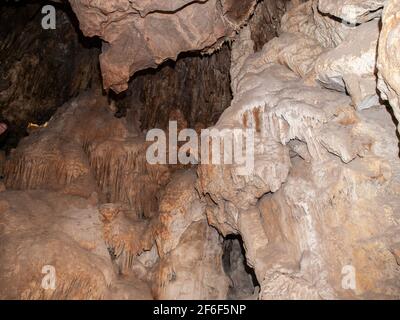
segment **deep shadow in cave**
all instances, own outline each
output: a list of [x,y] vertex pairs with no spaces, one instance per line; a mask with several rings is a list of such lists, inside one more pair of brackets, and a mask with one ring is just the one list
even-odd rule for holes
[[[22,2],[8,2],[1,5],[0,19],[2,24],[0,31],[0,122],[6,123],[8,127],[7,132],[0,136],[0,148],[8,151],[16,147],[21,138],[27,135],[30,127],[40,126],[46,123],[61,105],[85,90],[94,89],[101,90],[101,80],[98,59],[102,42],[96,37],[88,38],[83,35],[79,28],[79,23],[69,4],[30,0]],[[42,17],[41,8],[48,3],[56,7],[56,30],[44,30],[41,25]]]
[[239,235],[230,235],[224,238],[223,248],[224,250],[222,258],[224,270],[231,282],[229,287],[228,298],[233,300],[240,299],[257,299],[260,286],[255,273],[254,269],[247,264],[246,253],[242,237]]
[[116,116],[121,117],[126,116],[128,110],[133,108],[139,118],[143,130],[154,128],[168,128],[168,122],[173,114],[180,113],[186,121],[189,128],[194,128],[198,127],[205,128],[215,124],[224,110],[229,106],[232,99],[230,83],[230,68],[231,52],[229,44],[224,44],[222,48],[209,55],[203,55],[197,52],[180,53],[176,61],[168,60],[155,69],[148,69],[137,72],[131,79],[128,90],[119,94],[109,91],[110,99],[115,102],[117,108]]

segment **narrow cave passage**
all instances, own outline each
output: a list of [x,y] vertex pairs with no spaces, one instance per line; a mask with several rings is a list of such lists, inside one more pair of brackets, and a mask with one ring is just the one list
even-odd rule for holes
[[222,258],[224,270],[230,280],[228,299],[233,300],[254,299],[258,299],[258,294],[260,287],[260,285],[257,279],[253,268],[248,265],[246,259],[246,254],[242,239],[240,235],[230,235],[224,238],[223,247],[223,253]]
[[[100,53],[101,43],[100,39],[85,37],[79,29],[79,23],[69,4],[32,0],[20,2],[9,1],[1,4],[0,20],[2,24],[0,30],[0,122],[7,124],[8,130],[0,136],[0,148],[8,152],[17,146],[20,140],[41,125],[45,124],[63,104],[86,90],[96,89],[101,91],[101,77],[97,55]],[[44,16],[41,11],[44,6],[49,4],[55,7],[57,26],[55,30],[44,30],[41,23]]]

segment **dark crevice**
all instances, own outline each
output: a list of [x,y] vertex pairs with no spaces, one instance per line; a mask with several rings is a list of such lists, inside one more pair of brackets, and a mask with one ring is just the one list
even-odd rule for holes
[[228,235],[224,240],[223,248],[224,250],[222,258],[222,262],[224,270],[231,282],[229,287],[228,298],[233,300],[240,299],[253,299],[257,298],[256,295],[257,289],[260,285],[257,279],[254,269],[247,264],[246,253],[242,237],[239,235]]
[[110,100],[114,101],[118,110],[115,115],[120,118],[127,115],[127,110],[135,110],[139,115],[142,130],[154,128],[168,128],[168,120],[176,120],[171,117],[171,113],[179,112],[185,120],[188,128],[207,127],[215,124],[224,110],[230,105],[232,98],[230,83],[230,69],[231,51],[229,45],[225,44],[221,49],[210,55],[204,55],[198,52],[185,52],[178,55],[177,61],[167,60],[158,67],[139,71],[131,78],[128,90],[119,94],[109,93]]
[[[0,122],[7,124],[8,128],[7,132],[0,136],[0,149],[8,151],[16,147],[20,140],[28,134],[28,124],[33,123],[39,125],[46,123],[61,105],[88,89],[95,88],[101,88],[101,77],[98,58],[101,46],[100,38],[86,38],[80,30],[78,21],[69,4],[65,3],[55,3],[48,1],[10,1],[1,5],[0,18],[2,22],[2,27],[0,31],[0,58],[2,62],[0,66]],[[56,8],[56,30],[43,30],[41,24],[43,16],[40,8],[49,4]]]
[[[392,119],[392,120],[396,127],[397,129],[399,126],[399,120],[395,117],[393,109],[389,103],[388,101],[381,101],[381,104],[385,106],[386,109],[389,113]],[[399,141],[398,145],[399,149],[399,158],[400,156],[400,135],[399,130],[396,130],[396,135]]]

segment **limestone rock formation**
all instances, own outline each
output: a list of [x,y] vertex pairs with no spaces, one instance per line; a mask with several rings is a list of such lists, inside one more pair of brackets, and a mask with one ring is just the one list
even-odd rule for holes
[[160,255],[160,262],[156,274],[154,289],[156,297],[160,299],[226,299],[228,289],[228,279],[223,270],[222,263],[222,243],[221,238],[217,231],[209,226],[206,219],[204,203],[200,202],[200,198],[195,188],[196,176],[195,171],[178,172],[178,174],[166,188],[164,196],[160,205],[160,211],[159,224],[155,227],[157,247]]
[[354,29],[339,46],[321,56],[316,63],[316,67],[317,79],[327,88],[344,92],[346,91],[351,95],[354,106],[358,109],[365,109],[379,104],[379,98],[376,87],[377,80],[376,73],[377,49],[379,34],[379,20],[373,20]]
[[[205,213],[205,205],[195,187],[197,177],[194,169],[182,169],[177,171],[164,165],[149,165],[145,159],[147,144],[141,131],[136,127],[134,118],[119,119],[113,116],[112,108],[105,99],[92,92],[88,92],[60,108],[46,126],[32,132],[8,158],[5,165],[6,186],[8,190],[1,190],[0,209],[0,236],[5,246],[0,257],[2,267],[0,281],[2,287],[13,289],[0,291],[0,298],[28,299],[223,299],[227,297],[228,279],[222,268],[223,243],[220,234],[208,224]],[[42,268],[48,266],[55,269],[58,281],[54,290],[47,291],[42,285]],[[20,278],[19,282],[13,284],[14,278]],[[68,254],[58,255],[66,250]]]
[[79,20],[81,29],[86,36],[99,36],[105,41],[103,45],[103,52],[100,58],[105,89],[111,88],[116,92],[122,92],[128,88],[127,84],[130,77],[137,71],[156,66],[168,59],[176,59],[180,52],[195,51],[212,52],[222,44],[226,38],[232,37],[236,31],[240,28],[252,12],[256,2],[255,0],[244,0],[239,2],[230,0],[219,1],[215,0],[196,1],[192,0],[172,1],[167,2],[158,0],[148,2],[128,1],[95,2],[87,0],[73,0],[69,1]]
[[281,28],[281,32],[300,32],[316,40],[324,47],[333,48],[342,42],[348,33],[353,29],[354,25],[345,24],[340,21],[333,19],[327,15],[321,14],[318,7],[319,3],[319,0],[310,0],[298,6],[293,7],[282,17]]
[[[237,168],[231,165],[219,166],[202,165],[199,169],[199,187],[206,199],[209,222],[224,234],[239,233],[243,239],[248,263],[253,267],[261,287],[260,299],[400,298],[399,270],[393,248],[397,247],[399,200],[399,152],[395,126],[389,113],[377,100],[364,111],[362,102],[355,111],[341,81],[338,92],[318,87],[303,70],[312,70],[315,59],[317,76],[326,71],[324,86],[331,88],[349,75],[357,77],[363,67],[368,69],[359,76],[373,76],[376,59],[376,46],[379,34],[376,20],[347,30],[348,38],[332,36],[341,28],[334,19],[324,25],[316,23],[331,18],[319,15],[315,8],[316,2],[309,2],[290,11],[283,19],[281,36],[266,44],[260,52],[252,53],[247,29],[238,39],[239,43],[234,46],[232,56],[240,58],[232,70],[234,82],[234,99],[215,127],[253,128],[255,133],[255,170],[244,176],[237,174]],[[345,59],[346,51],[361,41],[355,35],[361,32],[368,36],[366,50],[369,62]],[[351,290],[343,284],[343,273],[349,268],[354,271],[356,286]],[[326,67],[320,67],[331,56],[341,72],[328,74]],[[302,45],[310,49],[309,62],[301,58]],[[300,31],[309,41],[291,41]],[[328,51],[314,51],[316,39]],[[354,90],[347,90],[354,102],[361,101],[356,99]],[[362,54],[364,42],[354,47]],[[362,30],[372,28],[374,32]]]
[[157,192],[160,186],[164,185],[168,182],[169,172],[168,168],[164,166],[152,166],[147,163],[145,156],[147,144],[141,132],[136,130],[132,123],[128,124],[126,119],[116,119],[109,110],[107,100],[92,94],[86,94],[65,105],[58,110],[46,128],[43,128],[21,141],[19,148],[13,151],[5,166],[6,186],[13,189],[43,189],[61,191],[67,194],[78,195],[88,198],[93,195],[103,202],[124,203],[133,209],[138,217],[144,216],[149,217],[157,211]]
[[400,104],[399,100],[400,90],[400,82],[397,70],[399,70],[400,63],[398,55],[399,44],[398,37],[398,32],[400,28],[400,20],[398,14],[400,7],[400,2],[395,0],[389,0],[385,7],[382,22],[382,30],[380,35],[378,56],[379,84],[379,89],[384,99],[388,100],[393,108],[394,113],[397,119],[400,119]]
[[[27,136],[8,154],[0,151],[0,299],[27,299],[400,299],[400,167],[398,125],[400,119],[399,42],[399,0],[291,0],[264,1],[204,0],[147,1],[131,0],[109,1],[69,0],[85,35],[99,36],[104,40],[101,61],[104,86],[119,92],[126,89],[129,78],[134,74],[129,90],[120,95],[91,90],[80,94],[59,108],[47,123],[31,123]],[[242,134],[242,141],[234,151],[235,161],[208,163],[213,157],[225,158],[234,140],[211,134],[205,145],[220,146],[197,158],[198,164],[150,164],[146,157],[149,144],[145,138],[146,131],[159,126],[168,134],[168,121],[176,121],[179,129],[192,128],[195,133],[208,126],[209,132],[234,132]],[[189,52],[214,54],[205,58]],[[157,69],[136,73],[149,67]]]
[[228,299],[235,300],[254,300],[258,299],[259,287],[254,275],[251,271],[244,253],[245,253],[242,242],[240,238],[225,239],[224,246],[224,253],[223,257],[224,269],[230,280],[230,287],[228,293]]
[[321,12],[326,14],[331,15],[344,20],[345,22],[355,24],[364,23],[378,17],[382,14],[382,10],[387,0],[319,0],[319,4],[318,8]]
[[[22,192],[18,191],[8,191],[0,194],[0,214],[2,223],[1,234],[2,248],[0,256],[1,261],[0,290],[1,299],[97,299],[106,298],[113,286],[118,287],[118,279],[102,236],[102,224],[99,218],[99,213],[95,205],[79,197],[63,195],[51,192],[37,191]],[[125,291],[129,299],[146,299],[151,298],[150,290],[146,283],[136,280],[136,289],[133,283],[131,289]],[[46,275],[54,277],[54,289],[46,290]]]
[[[259,1],[251,18],[248,23],[251,30],[251,37],[254,43],[254,49],[257,51],[261,50],[264,44],[271,40],[278,35],[281,23],[282,16],[284,15],[286,11],[290,9],[294,6],[296,1],[288,0],[262,0],[264,1]],[[298,0],[303,2],[305,0]]]

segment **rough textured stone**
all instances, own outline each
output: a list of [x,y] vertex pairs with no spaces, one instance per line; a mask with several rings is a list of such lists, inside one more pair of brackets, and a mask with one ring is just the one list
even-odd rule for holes
[[[99,299],[106,298],[110,293],[111,288],[119,287],[118,279],[102,236],[102,226],[97,208],[82,198],[57,194],[52,192],[36,191],[23,192],[15,191],[8,191],[0,195],[0,217],[2,224],[0,235],[2,243],[2,249],[0,255],[1,266],[0,279],[0,298],[5,299]],[[143,282],[136,280],[136,284],[132,283],[131,287],[125,290],[125,298],[132,299],[147,299],[151,297],[150,288]],[[47,290],[42,285],[43,279],[47,274],[42,272],[44,266],[51,266],[55,268],[55,290]]]
[[318,9],[322,12],[336,17],[344,20],[344,22],[355,24],[364,23],[378,17],[382,14],[382,9],[385,4],[388,0],[319,0],[319,4]]
[[217,231],[209,226],[206,219],[205,208],[195,188],[196,176],[195,170],[178,172],[176,177],[166,188],[164,197],[160,205],[160,223],[155,227],[157,247],[160,254],[160,262],[155,276],[154,295],[159,299],[226,299],[228,290],[228,279],[223,270],[222,263],[222,241]]
[[133,76],[129,84],[129,89],[120,95],[115,97],[116,105],[119,109],[119,113],[125,114],[130,111],[134,111],[140,120],[140,124],[142,129],[161,128],[167,128],[171,113],[177,110],[181,111],[188,123],[189,127],[194,128],[197,124],[201,124],[205,127],[215,124],[219,117],[230,103],[232,98],[229,73],[230,67],[230,51],[228,45],[224,46],[212,55],[200,56],[196,54],[181,55],[177,62],[167,61],[158,68],[140,72]]
[[[259,3],[252,18],[231,43],[214,56],[203,59],[190,54],[175,64],[164,65],[154,72],[143,71],[132,80],[133,87],[127,93],[129,107],[123,113],[124,97],[112,95],[110,100],[92,93],[81,95],[63,106],[47,124],[29,127],[29,136],[5,159],[5,153],[0,154],[0,172],[5,161],[5,184],[0,184],[0,298],[27,299],[142,299],[400,299],[400,164],[397,125],[389,106],[378,100],[376,70],[378,66],[381,98],[388,99],[398,118],[397,61],[397,1],[282,1],[273,2],[266,0]],[[196,29],[188,50],[214,50],[244,22],[253,7],[253,1],[118,1],[100,2],[77,0],[72,2],[85,30],[108,38],[104,55],[108,71],[127,71],[118,78],[106,72],[105,79],[121,90],[132,71],[177,55],[182,50],[181,31]],[[222,100],[229,105],[212,129],[245,129],[254,136],[254,169],[237,164],[201,164],[197,166],[150,166],[144,158],[147,146],[142,130],[157,125],[165,127],[168,120],[177,120],[179,130],[191,125],[197,130],[213,122],[223,108],[210,105]],[[175,98],[185,83],[192,85],[184,76],[195,77],[197,72],[200,82],[208,82],[223,99],[195,96],[208,94],[210,88],[191,88],[186,96]],[[61,277],[55,291],[44,291],[41,286],[43,265],[53,265]],[[151,38],[128,45],[126,51],[121,51],[121,42],[147,35]],[[142,55],[132,56],[140,43],[149,50]],[[178,99],[177,107],[160,108],[171,99]],[[209,29],[201,23],[209,22],[210,12],[217,14]],[[351,25],[347,14],[355,12],[357,24]],[[382,32],[377,23],[385,4]],[[229,74],[233,99],[224,100],[229,87]],[[140,107],[141,91],[150,102]],[[263,18],[269,21],[265,30],[258,30]],[[273,20],[288,9],[281,22]],[[156,40],[161,47],[147,47]],[[165,92],[172,82],[176,84],[169,93]],[[160,97],[154,98],[156,89],[162,90]],[[193,19],[187,20],[186,13],[193,13]],[[156,26],[163,32],[154,34]]]
[[17,145],[20,139],[27,134],[27,128],[30,123],[40,125],[46,123],[55,112],[57,108],[80,93],[90,88],[96,88],[101,92],[101,77],[99,70],[97,57],[100,51],[100,41],[83,37],[79,30],[72,10],[66,5],[57,6],[57,28],[53,30],[43,30],[41,23],[42,16],[40,3],[31,2],[9,5],[2,4],[0,15],[2,26],[0,33],[0,122],[5,122],[10,130],[0,136],[0,146],[9,150]]
[[377,50],[379,33],[379,21],[375,20],[364,24],[354,29],[339,46],[322,55],[316,62],[316,67],[317,79],[327,88],[344,92],[346,91],[351,95],[354,106],[358,109],[365,109],[374,106],[379,105],[379,98],[376,87],[377,80],[376,73]]
[[[124,203],[134,210],[137,217],[144,216],[149,217],[155,214],[158,208],[157,192],[160,186],[168,183],[169,171],[166,166],[152,166],[147,163],[145,155],[148,144],[143,136],[128,119],[118,119],[114,117],[105,98],[97,95],[88,93],[77,98],[60,108],[45,128],[41,128],[22,140],[18,148],[13,150],[5,166],[5,183],[8,188],[21,190],[32,189],[43,189],[59,191],[69,194],[82,196],[88,198],[95,193],[101,202],[120,202]],[[151,200],[144,199],[151,196]]]
[[354,26],[342,23],[342,22],[323,14],[318,9],[318,0],[311,0],[293,7],[283,16],[281,24],[281,32],[287,32],[291,33],[296,32],[301,32],[318,41],[323,47],[332,48],[341,43],[348,33],[348,32],[352,30]]
[[87,36],[99,36],[105,41],[103,45],[103,52],[100,58],[105,89],[110,88],[117,92],[121,92],[127,89],[129,78],[137,71],[156,66],[168,59],[176,59],[180,52],[195,51],[212,52],[222,44],[226,38],[232,37],[237,29],[243,24],[252,12],[256,3],[256,0],[246,0],[239,2],[228,0],[220,1],[214,0],[196,1],[192,0],[182,1],[169,1],[167,5],[165,1],[159,0],[148,3],[138,3],[126,0],[122,1],[94,2],[87,0],[70,0],[71,5],[79,20],[81,29]]
[[400,67],[400,62],[398,54],[399,48],[399,38],[398,36],[400,28],[400,18],[398,13],[400,9],[400,1],[394,0],[390,0],[385,7],[383,18],[383,24],[379,42],[378,62],[379,76],[379,89],[383,98],[389,101],[393,109],[395,115],[397,119],[400,119],[400,102],[399,98],[400,92],[400,80],[398,71]]
[[[306,78],[300,79],[298,69],[303,63],[294,50],[288,50],[286,39],[301,30],[306,37],[318,40],[315,32],[308,32],[301,26],[264,45],[263,51],[252,53],[249,37],[240,35],[233,50],[232,57],[238,57],[238,69],[233,61],[234,98],[230,107],[224,113],[215,127],[220,128],[229,127],[254,128],[256,151],[255,171],[246,177],[236,176],[235,166],[199,166],[199,187],[206,199],[209,222],[224,234],[240,234],[243,239],[248,264],[253,267],[261,288],[260,299],[294,299],[381,298],[396,299],[400,296],[399,270],[396,257],[398,238],[399,200],[400,164],[398,142],[393,121],[384,106],[377,106],[364,110],[355,110],[345,92],[336,92],[315,86]],[[355,288],[347,289],[343,284],[348,267],[355,271]],[[288,13],[282,24],[282,29],[296,24],[298,16]],[[346,45],[344,37],[330,53],[338,52],[337,57],[341,58],[340,50]],[[273,160],[270,167],[265,166],[276,155],[281,161]],[[372,67],[376,61],[375,54],[367,68]],[[371,40],[377,42],[378,34],[372,33]],[[287,52],[287,56],[280,55],[280,46]],[[255,184],[262,176],[266,184]],[[278,150],[286,150],[287,159]],[[258,165],[269,170],[257,170]],[[368,28],[368,23],[358,28]]]

